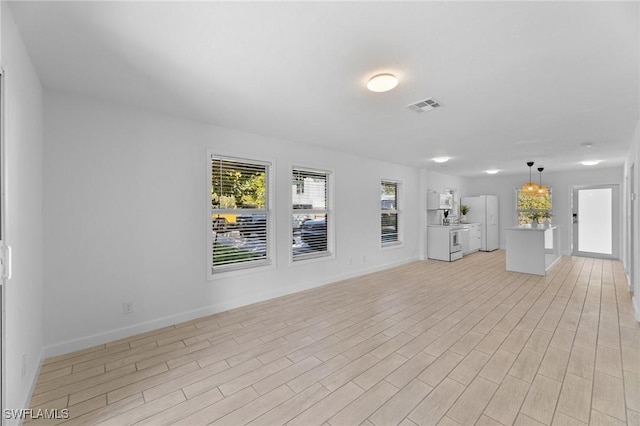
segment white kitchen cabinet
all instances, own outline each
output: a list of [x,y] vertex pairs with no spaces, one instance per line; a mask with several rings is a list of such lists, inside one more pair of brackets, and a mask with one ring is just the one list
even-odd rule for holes
[[461,234],[461,240],[462,254],[465,255],[469,253],[469,226],[467,225],[463,225],[462,228],[463,228],[460,234]]
[[427,209],[430,210],[438,210],[439,208],[439,193],[436,191],[432,190],[428,190],[427,195]]
[[467,240],[463,246],[463,254],[469,254],[480,250],[481,246],[481,224],[477,223],[471,223],[471,224],[464,225],[468,227],[468,231],[465,239]]
[[454,201],[453,194],[447,193],[439,193],[432,190],[428,190],[427,195],[427,210],[449,210],[453,209],[453,203]]

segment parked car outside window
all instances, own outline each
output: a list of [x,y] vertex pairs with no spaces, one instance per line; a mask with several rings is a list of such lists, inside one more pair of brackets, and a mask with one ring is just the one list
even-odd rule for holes
[[267,232],[267,219],[265,214],[250,214],[248,215],[238,215],[236,219],[236,224],[241,236],[247,238],[256,238],[266,240]]
[[310,251],[327,251],[327,228],[326,219],[322,219],[308,220],[301,224],[300,230],[301,240],[309,246]]

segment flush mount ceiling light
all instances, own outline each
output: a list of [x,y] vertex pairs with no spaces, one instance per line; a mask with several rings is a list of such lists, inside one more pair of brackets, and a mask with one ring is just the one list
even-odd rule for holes
[[450,158],[451,157],[436,157],[432,159],[432,160],[437,163],[443,163],[447,162]]
[[528,195],[537,195],[538,187],[538,185],[533,182],[531,178],[531,167],[535,164],[533,163],[535,162],[531,161],[526,163],[527,165],[530,169],[529,177],[529,181],[522,185],[521,189],[520,187],[521,192],[522,192]]
[[592,166],[596,165],[600,163],[600,160],[585,160],[587,161],[582,161],[581,164],[587,166]]
[[494,175],[498,173],[499,173],[500,170],[496,169],[488,169],[490,170],[486,170],[485,173],[492,175]]
[[398,85],[398,79],[393,74],[387,73],[381,73],[383,74],[378,74],[370,78],[369,82],[367,83],[367,87],[370,91],[375,92],[383,92],[390,91]]
[[584,142],[580,144],[580,147],[583,148],[587,148],[587,149],[592,147],[594,145],[590,142]]

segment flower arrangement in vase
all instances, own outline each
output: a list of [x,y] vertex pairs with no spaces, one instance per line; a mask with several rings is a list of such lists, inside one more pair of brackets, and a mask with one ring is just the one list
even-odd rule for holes
[[547,228],[550,226],[551,222],[551,217],[553,216],[550,211],[546,211],[539,214],[538,223],[542,224],[543,226]]
[[552,215],[549,211],[543,211],[541,212],[534,212],[529,214],[528,216],[530,220],[530,225],[532,228],[543,227],[548,227],[550,223],[550,219]]

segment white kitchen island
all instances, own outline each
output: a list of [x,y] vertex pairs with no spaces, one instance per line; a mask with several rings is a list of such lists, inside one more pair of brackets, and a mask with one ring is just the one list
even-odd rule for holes
[[559,231],[557,226],[533,228],[528,227],[516,227],[506,228],[506,270],[511,271],[540,275],[544,276],[549,269],[560,259],[560,248]]

